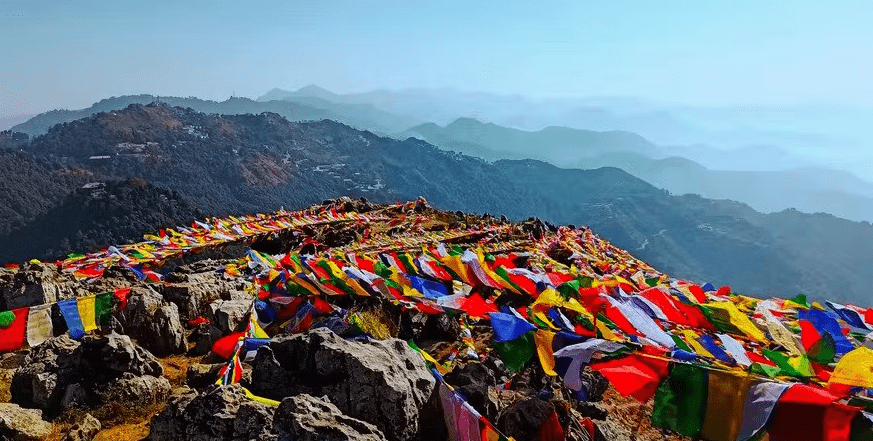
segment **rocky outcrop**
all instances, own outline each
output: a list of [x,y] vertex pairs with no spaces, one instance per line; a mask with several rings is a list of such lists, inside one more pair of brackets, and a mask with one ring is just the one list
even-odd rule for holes
[[518,440],[531,440],[535,439],[542,425],[555,410],[554,404],[536,397],[520,400],[509,405],[503,412],[498,420],[498,427],[505,435],[510,436]]
[[102,428],[101,422],[95,418],[90,414],[85,414],[81,420],[68,429],[68,431],[62,440],[63,441],[91,441]]
[[[63,408],[75,405],[89,405],[102,403],[101,394],[119,381],[136,381],[128,378],[145,376],[162,377],[163,369],[158,360],[149,352],[131,341],[130,337],[113,333],[105,336],[87,336],[80,342],[74,341],[66,335],[50,339],[30,352],[23,365],[16,370],[11,383],[11,401],[26,407],[42,409],[50,416],[58,414]],[[140,389],[144,396],[128,393],[123,397],[132,401],[147,400],[154,396],[153,383]]]
[[490,419],[495,419],[500,409],[499,403],[489,391],[489,389],[497,385],[497,381],[493,372],[481,362],[470,362],[456,367],[452,371],[445,375],[446,382],[454,386],[467,400],[474,408]]
[[217,300],[250,300],[252,296],[244,291],[247,283],[244,279],[229,277],[223,274],[217,274],[215,268],[221,266],[219,262],[211,260],[203,260],[188,265],[177,267],[172,273],[168,275],[160,289],[165,299],[177,305],[180,313],[186,321],[200,316],[208,318],[211,314],[210,305]]
[[214,387],[198,397],[194,391],[185,391],[170,398],[164,410],[152,419],[148,439],[165,441],[196,441],[219,440],[238,441],[279,439],[272,433],[272,420],[276,408],[248,399],[240,386]]
[[385,441],[386,439],[380,430],[371,424],[345,415],[325,397],[317,398],[304,394],[296,396],[285,398],[277,409],[273,419],[273,431],[278,434],[280,440],[309,441]]
[[7,403],[0,403],[0,439],[19,440],[36,440],[45,439],[50,433],[52,429],[51,424],[42,420],[42,411],[33,409],[25,409],[15,404]]
[[186,353],[187,349],[187,340],[180,319],[177,305],[165,301],[162,296],[151,288],[152,287],[132,287],[127,306],[120,315],[120,322],[124,329],[126,334],[136,339],[142,346],[158,356]]
[[253,365],[251,389],[255,394],[278,400],[301,394],[325,396],[345,414],[375,425],[392,441],[402,441],[414,439],[420,435],[420,411],[433,397],[435,381],[420,355],[400,339],[347,341],[327,329],[320,328],[302,335],[275,337],[269,346],[260,348]]
[[209,304],[211,324],[223,335],[242,330],[244,328],[243,323],[247,317],[252,305],[252,301],[250,297],[249,299],[231,300],[220,300]]
[[60,300],[70,299],[89,293],[81,285],[70,279],[68,275],[58,272],[54,266],[40,263],[29,263],[22,265],[16,272],[4,271],[0,277],[0,295],[3,303],[0,307],[6,310],[22,307],[56,302]]

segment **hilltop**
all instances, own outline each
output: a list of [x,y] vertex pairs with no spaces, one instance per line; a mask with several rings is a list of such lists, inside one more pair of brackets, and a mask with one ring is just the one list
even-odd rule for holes
[[[0,240],[7,261],[59,255],[28,255],[11,246],[11,237],[63,202],[65,196],[84,184],[137,178],[208,216],[301,207],[343,194],[380,203],[426,197],[434,206],[445,209],[506,215],[510,220],[535,216],[556,224],[588,225],[609,240],[679,277],[730,284],[741,292],[759,296],[805,293],[815,297],[847,301],[864,299],[869,281],[857,268],[873,266],[869,251],[873,237],[869,223],[852,222],[826,215],[809,215],[790,211],[764,215],[736,202],[711,200],[690,195],[672,196],[614,167],[591,170],[562,169],[537,160],[504,160],[492,162],[442,150],[418,139],[398,140],[379,136],[332,121],[293,122],[271,112],[254,115],[212,115],[164,105],[132,105],[123,110],[102,113],[57,126],[8,157],[21,163],[7,169],[1,181],[19,189],[0,193],[4,207],[19,207],[6,214],[15,229]],[[54,238],[75,237],[77,230],[57,221]],[[18,177],[15,167],[39,169],[31,180]],[[163,219],[169,224],[189,221],[182,215]]]

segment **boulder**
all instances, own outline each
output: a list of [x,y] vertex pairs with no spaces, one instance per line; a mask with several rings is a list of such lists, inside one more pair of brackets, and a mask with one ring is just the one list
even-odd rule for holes
[[105,390],[113,383],[129,374],[137,377],[147,375],[154,377],[162,377],[163,369],[159,361],[149,352],[133,343],[129,337],[113,333],[105,336],[87,336],[77,343],[66,335],[50,339],[30,351],[23,365],[16,370],[11,381],[11,401],[26,407],[41,409],[51,416],[57,415],[66,406],[100,404],[100,392]]
[[186,353],[188,343],[180,319],[177,306],[164,300],[162,296],[150,287],[133,287],[127,305],[120,315],[120,321],[127,334],[134,338],[144,347],[156,355],[161,356]]
[[5,273],[3,282],[0,286],[0,295],[2,295],[3,309],[9,310],[21,307],[50,303],[60,300],[70,299],[87,294],[86,290],[66,275],[59,272],[54,265],[38,263],[23,264],[15,273]]
[[226,335],[233,332],[241,331],[244,326],[243,324],[247,318],[252,306],[252,300],[250,298],[239,300],[222,300],[216,301],[210,304],[210,316],[211,324],[220,331],[221,335]]
[[0,439],[19,440],[36,440],[45,439],[52,432],[52,425],[42,419],[42,411],[34,409],[26,409],[11,403],[0,403]]
[[216,273],[215,268],[225,265],[222,261],[204,260],[189,265],[177,267],[165,280],[164,284],[159,287],[161,293],[165,299],[177,305],[181,315],[186,321],[201,316],[208,318],[211,313],[210,304],[217,300],[250,300],[252,295],[244,291],[249,282],[242,278],[238,278]]
[[69,429],[66,435],[62,439],[62,441],[91,441],[102,428],[101,422],[90,414],[86,413],[82,419],[71,427]]
[[478,362],[471,362],[454,367],[452,371],[445,375],[445,381],[455,387],[467,400],[470,405],[485,416],[492,420],[497,417],[500,407],[493,394],[489,394],[489,389],[497,385],[497,380],[493,372],[485,364]]
[[305,334],[275,337],[268,346],[260,348],[253,364],[251,391],[255,394],[278,400],[303,393],[315,396],[325,396],[345,414],[375,425],[392,441],[415,440],[420,434],[421,409],[436,396],[434,392],[435,381],[420,355],[400,339],[374,340],[367,339],[346,341],[328,329],[320,328]]
[[272,419],[276,408],[250,399],[238,385],[224,387],[214,386],[200,396],[189,390],[171,397],[163,411],[151,419],[149,440],[183,440],[200,441],[215,440],[246,441],[256,439],[277,439],[272,433]]
[[136,376],[128,372],[124,374],[121,378],[109,384],[107,388],[100,392],[102,402],[124,402],[135,403],[139,406],[146,406],[165,401],[169,396],[171,392],[171,386],[168,380],[162,377],[157,377],[149,375]]
[[519,440],[534,440],[539,432],[541,426],[555,410],[554,405],[537,397],[519,400],[511,404],[503,411],[498,420],[498,429],[504,434]]
[[186,381],[188,386],[194,389],[202,389],[215,383],[220,371],[222,367],[226,366],[226,363],[207,364],[191,363],[188,367],[186,374]]
[[386,439],[380,430],[371,424],[345,415],[325,397],[317,398],[304,394],[296,396],[285,398],[277,409],[273,419],[273,431],[279,435],[279,440],[310,441],[385,441]]

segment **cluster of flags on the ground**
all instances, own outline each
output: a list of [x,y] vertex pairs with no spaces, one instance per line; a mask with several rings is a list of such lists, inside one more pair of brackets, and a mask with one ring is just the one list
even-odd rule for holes
[[[240,380],[241,363],[278,332],[297,333],[324,326],[341,335],[385,338],[397,332],[377,310],[339,308],[337,298],[385,297],[401,308],[427,314],[446,314],[461,325],[462,338],[449,353],[436,358],[409,342],[438,373],[449,371],[454,359],[499,356],[508,370],[515,372],[537,365],[547,374],[560,376],[568,390],[580,400],[588,395],[579,373],[586,367],[603,373],[619,393],[644,401],[654,399],[653,425],[712,440],[746,440],[768,430],[773,439],[848,440],[848,425],[859,431],[870,427],[863,397],[873,388],[873,349],[868,335],[873,328],[873,310],[848,304],[808,302],[802,294],[790,299],[756,299],[732,292],[729,288],[672,279],[584,229],[562,228],[539,239],[527,236],[519,225],[494,223],[429,233],[363,229],[365,237],[340,249],[330,249],[306,237],[303,245],[312,244],[311,252],[269,255],[252,250],[237,262],[218,269],[229,276],[252,277],[255,297],[246,330],[221,338],[212,349],[229,360],[219,382],[227,385]],[[58,265],[85,279],[99,278],[106,267],[121,264],[149,279],[149,268],[184,253],[244,238],[336,222],[382,223],[395,228],[400,221],[422,227],[427,216],[404,217],[417,203],[398,205],[396,213],[297,212],[215,219],[145,237],[147,242],[111,248],[89,256],[74,256]],[[118,291],[0,313],[0,350],[20,349],[25,339],[33,347],[55,333],[51,310],[57,310],[69,332],[77,338],[106,319],[114,298],[123,301]],[[491,323],[492,339],[485,348],[477,341],[469,323]],[[454,398],[443,403],[452,409],[453,421],[474,421],[475,409],[460,412]],[[458,429],[452,439],[467,439],[473,432]],[[791,437],[802,431],[805,438]]]
[[[653,425],[712,440],[744,440],[765,430],[783,440],[791,427],[812,427],[806,439],[848,440],[848,429],[838,430],[821,419],[804,421],[788,428],[779,416],[795,408],[839,422],[867,416],[860,407],[845,405],[845,397],[873,387],[873,351],[864,346],[873,313],[851,305],[808,303],[805,298],[759,300],[733,293],[728,288],[671,280],[585,230],[562,230],[548,241],[530,241],[527,251],[492,255],[477,247],[436,245],[415,250],[374,253],[337,253],[266,255],[251,250],[236,266],[238,271],[253,273],[257,294],[253,315],[278,332],[301,332],[323,325],[350,337],[370,330],[357,313],[333,305],[336,296],[385,296],[401,306],[429,314],[448,314],[461,320],[489,320],[493,329],[491,345],[483,351],[462,342],[442,361],[417,348],[436,370],[446,372],[454,357],[486,357],[488,352],[499,356],[510,371],[518,371],[537,361],[547,374],[560,376],[577,397],[587,396],[579,374],[585,365],[604,374],[620,393],[645,401],[655,398]],[[548,250],[567,249],[574,255],[570,267],[550,259]],[[458,421],[471,421],[475,418],[461,411]],[[731,412],[717,410],[725,405]]]
[[[80,339],[88,332],[93,331],[111,318],[114,302],[120,310],[124,308],[130,292],[130,288],[122,288],[115,291],[89,295],[48,304],[17,308],[10,311],[0,312],[0,352],[15,351],[25,346],[36,347],[52,337],[67,331],[73,339]],[[63,320],[54,319],[53,315],[58,318]]]

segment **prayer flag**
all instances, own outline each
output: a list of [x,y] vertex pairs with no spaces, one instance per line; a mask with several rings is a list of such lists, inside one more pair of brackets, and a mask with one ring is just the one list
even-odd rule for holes
[[27,307],[23,307],[1,313],[0,322],[0,352],[14,351],[22,348],[24,341],[26,329],[26,324],[29,313]]
[[689,437],[699,437],[706,412],[708,381],[708,372],[700,366],[678,363],[671,363],[668,378],[657,388],[652,416],[652,426],[671,430]]

